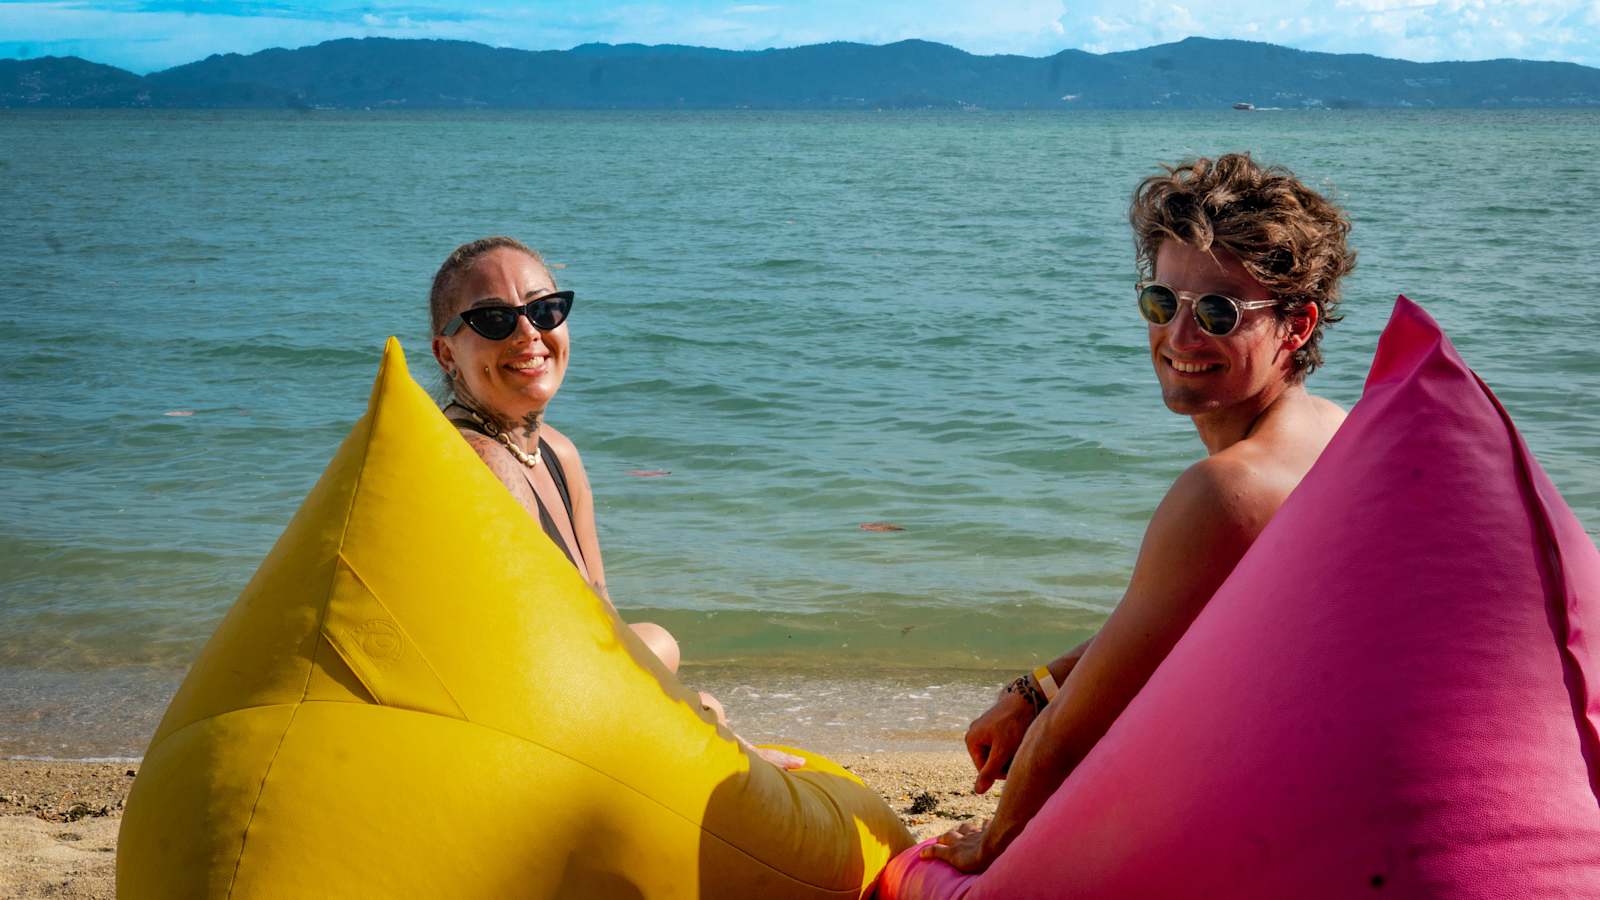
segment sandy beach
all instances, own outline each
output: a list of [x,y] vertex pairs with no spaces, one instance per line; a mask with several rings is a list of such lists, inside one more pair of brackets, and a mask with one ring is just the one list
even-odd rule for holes
[[[136,763],[108,763],[0,760],[0,899],[21,900],[36,898],[113,898],[116,837],[127,792],[137,771]],[[939,833],[967,819],[992,815],[999,791],[980,797],[972,793],[972,769],[963,752],[925,752],[843,753],[833,757],[878,791],[919,839]]]

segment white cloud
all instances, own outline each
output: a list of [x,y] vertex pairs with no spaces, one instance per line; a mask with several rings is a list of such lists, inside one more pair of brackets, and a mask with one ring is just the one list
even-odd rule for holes
[[1304,49],[1339,53],[1358,52],[1423,61],[1513,57],[1558,59],[1600,66],[1600,0],[1333,0],[1240,0],[1202,3],[1192,0],[1183,7],[1148,0],[1122,1],[1073,2],[1066,21],[1069,41],[1095,52],[1126,50],[1180,39],[1188,35],[1268,41]]
[[1379,13],[1419,9],[1425,9],[1438,5],[1431,0],[1376,0],[1336,0],[1334,7],[1344,9],[1357,9],[1364,12]]
[[[1354,16],[1351,31],[1375,35],[1369,52],[1418,60],[1475,59],[1514,56],[1539,59],[1564,59],[1594,65],[1600,62],[1600,21],[1594,14],[1595,2],[1579,3],[1566,0],[1354,0],[1335,0],[1334,8]],[[1322,49],[1344,50],[1351,42],[1347,36],[1337,35],[1324,38]],[[1581,22],[1590,27],[1573,27]]]
[[[1194,35],[1206,33],[1205,23],[1197,19],[1188,7],[1161,0],[1138,0],[1130,4],[1101,4],[1096,12],[1085,17],[1080,14],[1066,17],[1066,37],[1082,49],[1097,53],[1115,52],[1175,41]],[[1247,33],[1244,25],[1240,25],[1240,33]],[[1089,4],[1076,4],[1079,8]]]
[[898,4],[877,28],[857,39],[881,42],[914,38],[943,42],[977,53],[998,53],[1048,55],[1073,44],[1063,22],[1068,5],[1060,0],[1002,0],[981,6],[960,0],[925,0],[925,2]]
[[0,34],[7,38],[0,48],[16,48],[26,56],[75,55],[144,73],[202,59],[212,54],[249,53],[273,47],[295,48],[347,37],[448,38],[502,45],[496,23],[482,20],[419,20],[407,14],[388,16],[368,12],[352,13],[346,21],[335,18],[298,18],[281,15],[247,17],[170,11],[102,10],[78,3],[0,3]]
[[[691,0],[675,7],[663,2],[621,5],[593,13],[590,20],[606,22],[607,37],[594,39],[622,42],[703,44],[734,49],[760,49],[840,40],[879,44],[914,38],[943,42],[979,53],[1018,53],[1043,55],[1062,50],[1069,38],[1061,21],[1067,6],[1060,0],[996,0],[983,8],[964,0],[891,0],[866,5],[857,0],[824,0],[802,5],[699,6]],[[753,15],[755,9],[765,12],[782,8],[782,15]]]

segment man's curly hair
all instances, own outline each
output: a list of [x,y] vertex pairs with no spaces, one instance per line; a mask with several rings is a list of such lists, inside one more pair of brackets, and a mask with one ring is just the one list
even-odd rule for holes
[[1320,343],[1325,326],[1341,320],[1336,312],[1339,302],[1339,280],[1355,267],[1356,252],[1346,245],[1351,222],[1339,208],[1303,183],[1285,168],[1260,166],[1247,154],[1227,154],[1214,159],[1196,158],[1144,179],[1135,191],[1129,215],[1141,277],[1153,278],[1156,257],[1163,240],[1174,239],[1206,253],[1220,248],[1234,255],[1252,276],[1268,288],[1281,303],[1275,309],[1280,320],[1296,316],[1308,305],[1317,305],[1320,317],[1308,341],[1293,354],[1294,376],[1301,380],[1323,362]]

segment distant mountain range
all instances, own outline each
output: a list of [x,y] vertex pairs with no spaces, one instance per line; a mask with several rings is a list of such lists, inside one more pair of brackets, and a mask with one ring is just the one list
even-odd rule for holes
[[491,108],[644,109],[685,108],[847,109],[903,108],[1078,109],[1206,109],[1242,103],[1283,108],[1420,107],[1600,107],[1600,69],[1565,63],[1513,60],[1419,63],[1365,55],[1314,53],[1263,43],[1195,38],[1128,52],[1099,55],[1071,49],[1045,58],[973,55],[946,45],[915,40],[877,46],[840,42],[785,49],[730,51],[694,47],[588,44],[565,51],[522,51],[466,42],[367,38],[336,40],[305,48],[222,55],[143,76],[74,57],[0,61],[0,107],[300,108],[377,109]]

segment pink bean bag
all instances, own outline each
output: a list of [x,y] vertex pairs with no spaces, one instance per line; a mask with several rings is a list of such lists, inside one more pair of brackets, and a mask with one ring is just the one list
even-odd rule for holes
[[1361,400],[1318,462],[1132,704],[1003,856],[981,876],[963,876],[942,862],[921,862],[914,847],[892,861],[880,883],[880,898],[1346,898],[1362,896],[1450,898],[1600,897],[1600,554],[1529,452],[1503,409],[1422,309],[1402,297],[1382,338]]

